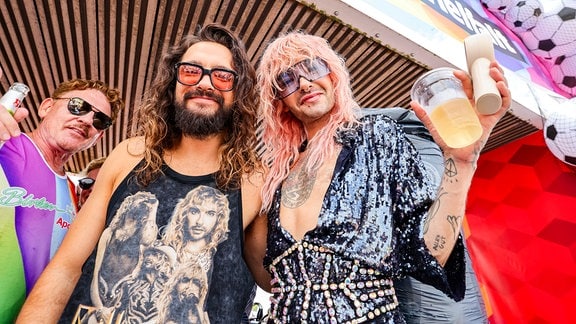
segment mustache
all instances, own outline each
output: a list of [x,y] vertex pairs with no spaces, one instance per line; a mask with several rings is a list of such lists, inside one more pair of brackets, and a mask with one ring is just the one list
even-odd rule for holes
[[220,95],[211,90],[195,89],[193,90],[187,91],[184,95],[184,100],[186,100],[190,99],[194,97],[206,97],[214,99],[218,104],[222,106],[224,103],[224,98]]
[[80,129],[81,129],[84,134],[84,137],[88,139],[89,137],[90,139],[89,135],[91,127],[91,125],[82,124],[75,126]]

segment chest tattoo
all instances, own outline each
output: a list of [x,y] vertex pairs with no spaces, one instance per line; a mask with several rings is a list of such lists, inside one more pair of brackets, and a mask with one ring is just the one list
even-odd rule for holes
[[309,172],[305,168],[307,158],[298,161],[296,165],[285,180],[282,186],[281,199],[283,205],[289,208],[297,208],[306,202],[310,196],[316,180],[317,175],[317,171]]

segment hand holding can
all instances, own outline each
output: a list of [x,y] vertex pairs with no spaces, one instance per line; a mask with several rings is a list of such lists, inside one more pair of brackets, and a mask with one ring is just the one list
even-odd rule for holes
[[437,68],[426,73],[419,78],[414,84],[411,90],[411,99],[419,103],[429,116],[432,123],[440,136],[449,147],[456,148],[464,147],[470,145],[478,140],[482,135],[483,130],[475,110],[471,105],[469,99],[463,89],[461,81],[454,76],[454,70],[450,68]]

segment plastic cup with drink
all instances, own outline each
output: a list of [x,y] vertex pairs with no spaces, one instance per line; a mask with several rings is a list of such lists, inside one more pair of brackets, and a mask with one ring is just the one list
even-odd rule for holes
[[434,126],[448,147],[459,148],[467,146],[475,142],[481,137],[483,130],[475,111],[463,89],[461,81],[453,75],[454,69],[448,68],[438,68],[430,71],[421,76],[414,84],[411,90],[411,99],[419,103],[429,116]]

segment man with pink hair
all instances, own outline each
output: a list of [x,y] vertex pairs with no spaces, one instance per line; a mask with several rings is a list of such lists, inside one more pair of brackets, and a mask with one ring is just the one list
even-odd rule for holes
[[[411,106],[416,115],[428,129],[442,151],[446,170],[442,176],[439,188],[433,184],[418,153],[401,128],[393,119],[381,114],[371,114],[361,117],[360,109],[353,97],[348,73],[343,60],[323,38],[299,32],[291,32],[270,43],[262,56],[258,72],[258,83],[260,87],[264,148],[263,161],[268,168],[262,192],[264,217],[258,218],[247,233],[247,250],[260,252],[247,255],[260,286],[271,291],[270,321],[278,323],[306,322],[311,323],[354,322],[403,323],[392,279],[410,275],[439,289],[455,300],[462,300],[464,293],[464,253],[460,230],[464,215],[466,198],[479,155],[492,129],[510,106],[511,101],[505,78],[497,62],[491,62],[490,75],[496,81],[503,100],[497,112],[489,116],[479,115],[483,128],[483,135],[476,143],[461,149],[450,148],[441,140],[422,108],[414,101]],[[462,70],[454,75],[461,80],[468,95],[472,97],[472,82]]]

